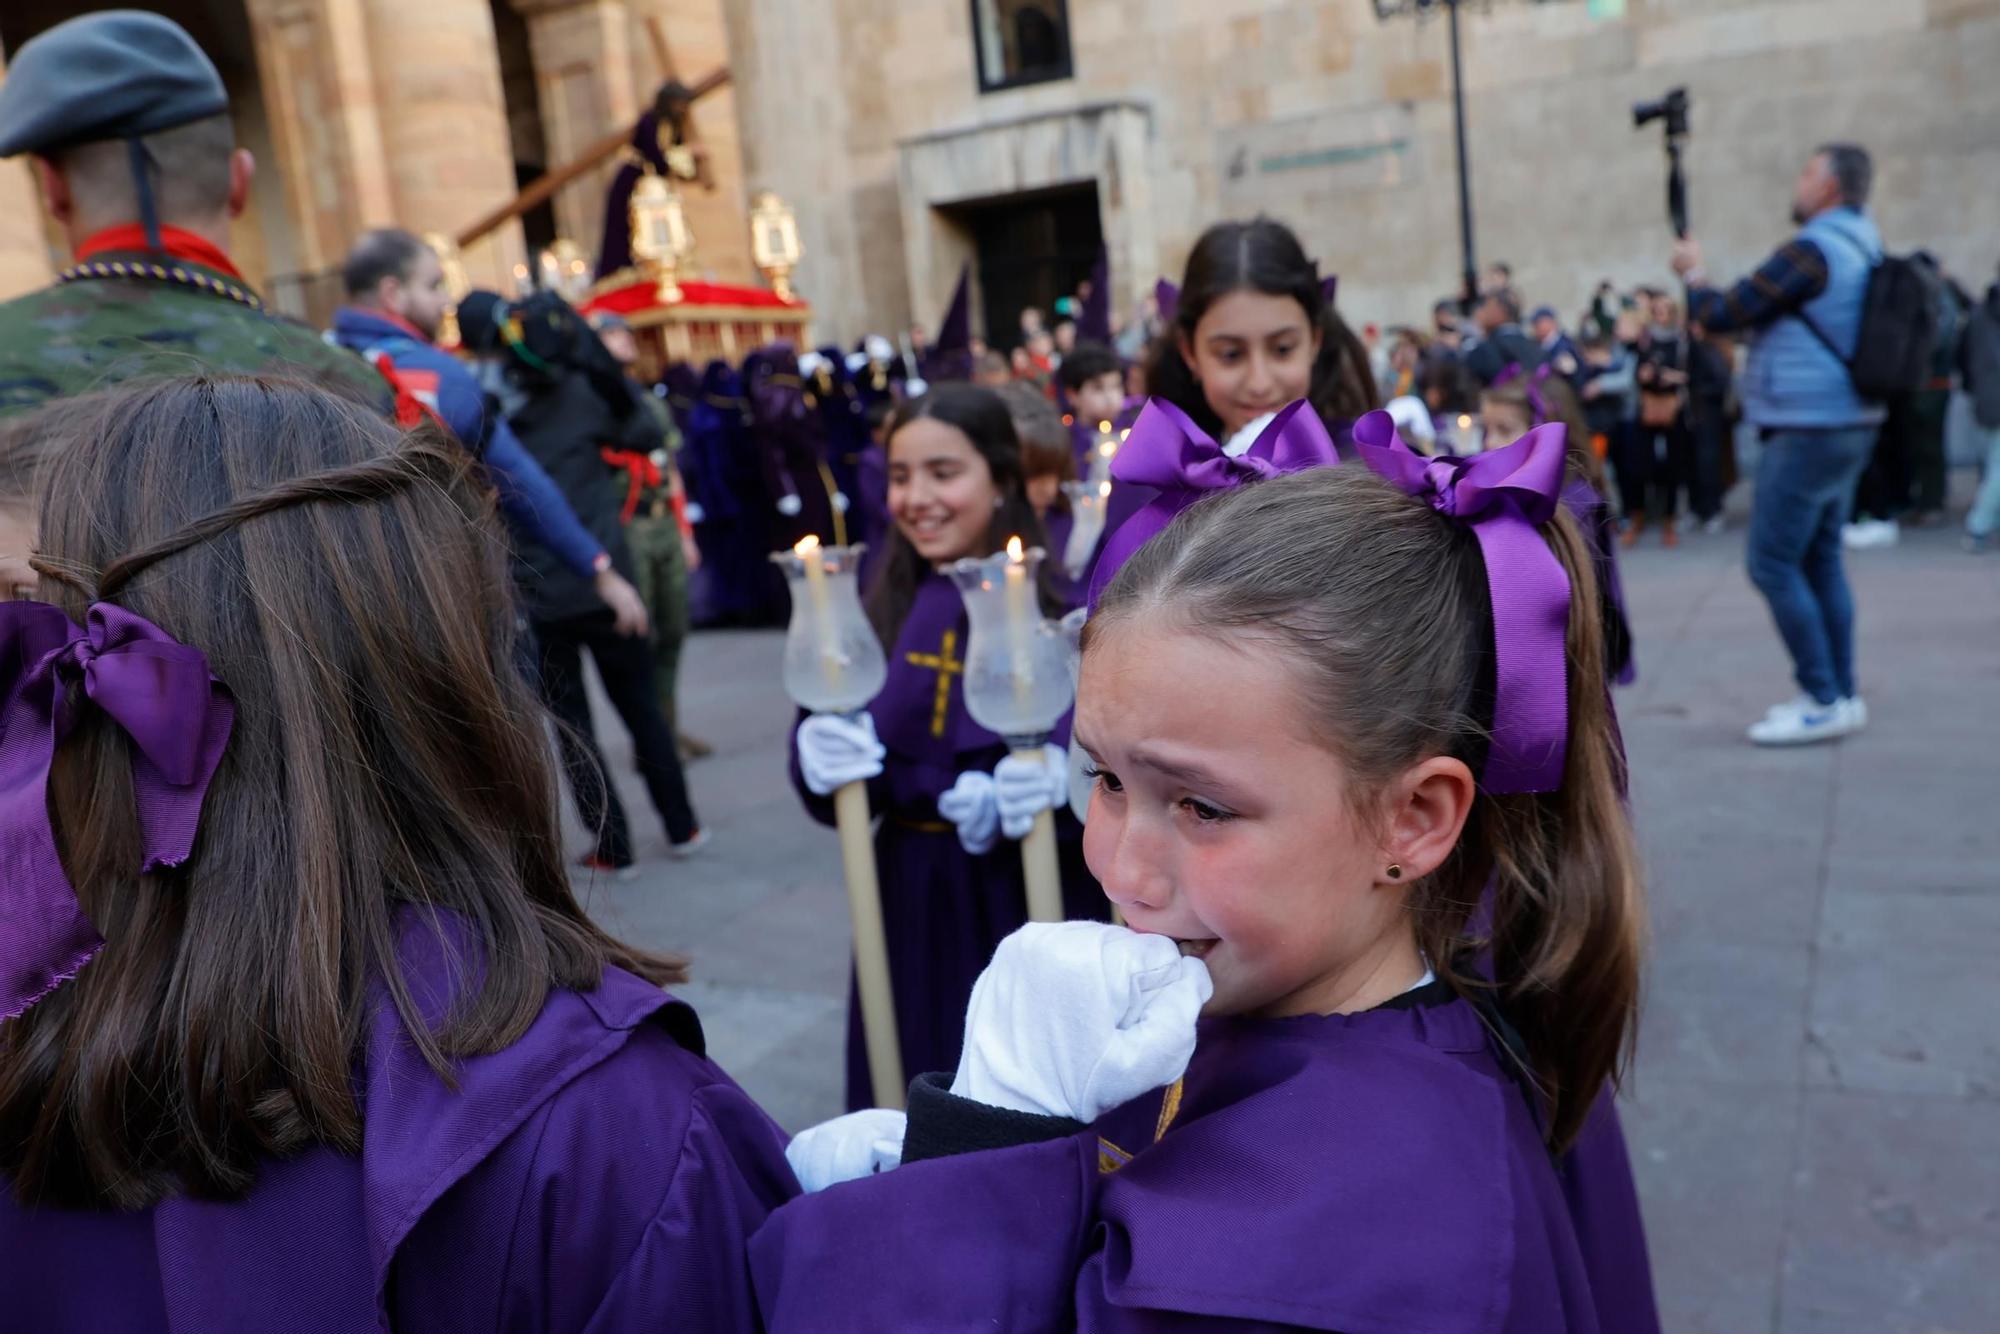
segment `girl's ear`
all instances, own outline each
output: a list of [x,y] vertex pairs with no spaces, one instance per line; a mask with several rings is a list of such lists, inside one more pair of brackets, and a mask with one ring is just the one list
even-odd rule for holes
[[1395,783],[1390,794],[1391,805],[1386,814],[1382,847],[1384,866],[1401,866],[1403,882],[1419,879],[1440,867],[1455,848],[1476,799],[1476,781],[1465,763],[1454,758],[1435,757],[1412,767]]

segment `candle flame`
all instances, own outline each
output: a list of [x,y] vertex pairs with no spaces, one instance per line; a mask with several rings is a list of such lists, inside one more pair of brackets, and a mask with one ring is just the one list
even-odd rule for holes
[[1464,430],[1469,429],[1472,423],[1472,418],[1468,415],[1460,415],[1458,418],[1458,425],[1459,429]]
[[1108,458],[1115,456],[1118,447],[1110,441],[1107,441],[1099,447],[1099,452],[1104,456]]
[[1101,434],[1110,434],[1112,430],[1112,423],[1107,420],[1099,422],[1098,429]]
[[821,544],[817,534],[808,534],[799,541],[793,549],[795,555],[803,557],[819,550]]
[[1112,490],[1112,483],[1108,481],[1104,481],[1099,484],[1099,494],[1101,498],[1108,498]]
[[1011,537],[1008,541],[1006,549],[1009,562],[1018,564],[1024,561],[1024,547],[1021,539],[1018,535]]
[[1131,432],[1130,428],[1119,431],[1119,439],[1122,442],[1128,439]]

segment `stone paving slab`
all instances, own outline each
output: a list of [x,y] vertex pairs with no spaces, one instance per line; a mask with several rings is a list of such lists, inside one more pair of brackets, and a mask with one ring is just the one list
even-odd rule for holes
[[[1859,667],[1874,726],[1839,746],[1765,752],[1743,743],[1743,727],[1795,687],[1764,604],[1743,576],[1742,493],[1729,532],[1662,551],[1652,538],[1623,558],[1642,677],[1617,697],[1633,767],[1633,807],[1651,879],[1652,951],[1639,1051],[1624,1103],[1667,1327],[1674,1334],[1996,1334],[2000,1329],[2000,884],[2000,559],[1959,552],[1954,529],[1910,533],[1900,547],[1849,557],[1860,613]],[[701,1010],[715,1056],[786,1126],[796,1129],[840,1112],[847,979],[847,920],[834,834],[805,818],[783,772],[790,715],[779,685],[779,635],[715,631],[696,636],[686,657],[685,725],[718,745],[718,755],[689,769],[695,800],[716,842],[693,862],[673,862],[629,772],[620,783],[644,858],[638,879],[589,883],[591,911],[633,941],[691,955],[694,980],[684,992]],[[612,723],[606,749],[623,770],[627,748]]]

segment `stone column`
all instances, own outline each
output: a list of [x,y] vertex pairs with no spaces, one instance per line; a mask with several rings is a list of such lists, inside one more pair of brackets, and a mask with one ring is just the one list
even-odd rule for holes
[[[327,7],[355,7],[365,19],[367,63],[380,112],[378,123],[395,225],[417,232],[454,233],[517,192],[490,0],[322,0]],[[526,259],[518,223],[509,223],[463,256],[474,285],[508,287],[514,265]]]
[[[0,161],[0,301],[46,286],[54,274],[42,222],[43,208],[26,159]],[[0,80],[4,80],[4,52],[0,52]]]
[[259,81],[275,159],[259,167],[281,181],[294,241],[294,263],[301,273],[321,273],[337,266],[355,238],[367,228],[389,224],[397,216],[381,130],[382,117],[372,72],[367,28],[360,0],[248,0],[246,6],[257,56]]
[[[634,19],[623,0],[513,0],[514,6],[527,20],[549,168],[553,170],[574,160],[612,131],[631,124],[638,116],[657,81],[642,96],[635,82]],[[554,199],[558,232],[594,256],[601,236],[604,196],[616,167],[615,159],[566,186]]]

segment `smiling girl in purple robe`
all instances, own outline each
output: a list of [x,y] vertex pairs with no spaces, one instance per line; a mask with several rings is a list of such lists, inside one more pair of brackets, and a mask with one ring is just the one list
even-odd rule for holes
[[[1421,460],[1377,413],[1356,429],[1362,463],[1280,476],[1192,507],[1120,570],[1087,629],[1075,733],[1097,770],[1085,842],[1090,864],[1132,928],[1030,927],[1005,943],[975,990],[957,1074],[918,1079],[900,1168],[803,1197],[777,1212],[751,1245],[760,1303],[773,1329],[1312,1329],[1364,1334],[1606,1334],[1658,1328],[1641,1251],[1623,1289],[1601,1282],[1561,1155],[1583,1135],[1630,1045],[1638,991],[1641,891],[1606,694],[1590,552],[1560,504],[1565,459],[1560,426],[1474,460]],[[1491,896],[1490,928],[1472,938],[1476,906]]]
[[695,1014],[659,988],[681,965],[620,946],[591,924],[569,889],[542,715],[515,670],[515,609],[491,502],[462,451],[425,427],[408,436],[339,399],[291,381],[211,378],[172,381],[54,406],[32,428],[48,451],[35,562],[42,601],[0,603],[0,1285],[0,1326],[39,1331],[639,1330],[678,1324],[721,1331],[754,1329],[743,1240],[795,1187],[776,1128],[706,1056]]
[[[888,652],[888,683],[866,712],[851,719],[822,714],[802,721],[795,738],[792,775],[814,818],[832,823],[831,793],[848,782],[867,781],[872,811],[881,819],[875,843],[899,1036],[906,1070],[946,1069],[957,1061],[965,1006],[974,980],[1000,941],[1027,919],[1019,844],[1039,809],[1061,808],[1066,800],[1067,760],[1056,746],[1041,758],[1010,756],[1007,743],[972,720],[962,690],[969,626],[962,598],[938,566],[1000,550],[1012,535],[1041,546],[1043,532],[1025,493],[1021,448],[1006,406],[993,391],[967,385],[943,385],[900,409],[888,427],[889,507],[895,526],[888,550],[874,569],[868,614]],[[1059,814],[1065,902],[1070,916],[1105,916],[1105,903],[1083,867],[1074,820]],[[850,1003],[847,1096],[851,1109],[873,1105],[857,1005]],[[1063,608],[1045,583],[1043,611],[1060,616]]]

